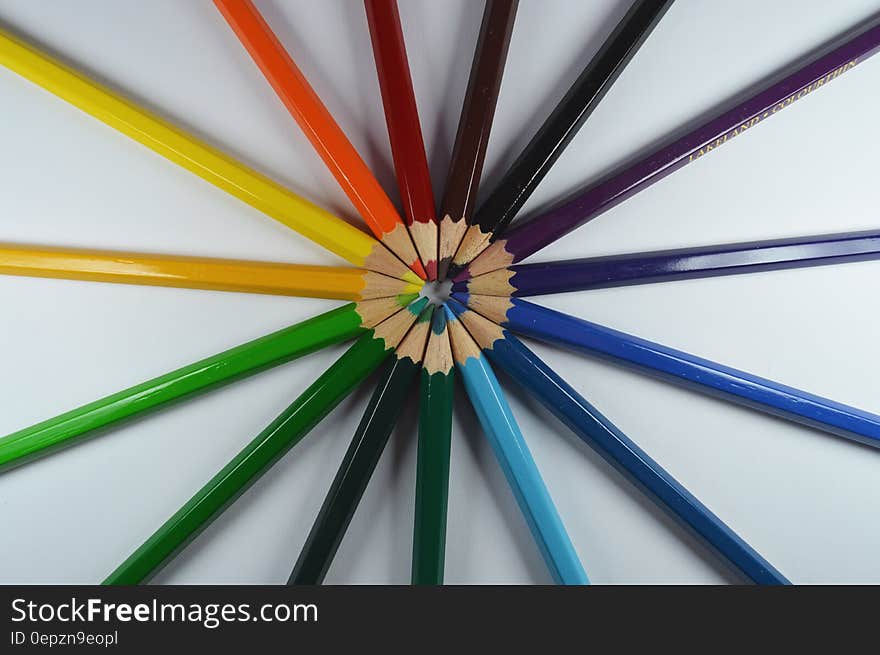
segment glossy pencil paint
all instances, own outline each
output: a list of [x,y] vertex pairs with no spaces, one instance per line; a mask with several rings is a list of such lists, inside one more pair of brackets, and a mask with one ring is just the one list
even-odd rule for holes
[[421,299],[367,331],[281,414],[237,455],[102,582],[106,585],[130,585],[142,582],[162,566],[243,493],[316,425],[387,358],[406,333],[428,300]]
[[381,299],[352,303],[178,369],[0,438],[0,470],[21,464],[52,452],[98,429],[279,365],[333,344],[348,340],[377,325],[398,312],[416,297],[411,295],[397,298]]
[[456,299],[489,319],[511,331],[577,351],[603,358],[694,390],[870,446],[880,447],[880,416],[678,350],[540,306],[518,298],[456,295]]
[[363,416],[336,474],[288,580],[289,585],[316,585],[322,583],[401,413],[420,368],[428,336],[433,306],[428,306],[423,310],[405,337],[396,348],[377,384],[364,412]]
[[555,208],[512,228],[499,237],[459,275],[459,279],[480,275],[519,262],[604,212],[688,164],[700,159],[733,139],[738,137],[861,64],[880,49],[880,19],[873,19],[851,31],[822,54],[812,56],[794,72],[786,72],[773,83],[744,99],[737,99],[735,106],[693,129],[683,136],[675,137],[664,146],[581,191]]
[[453,300],[450,306],[492,362],[507,373],[511,379],[522,386],[581,439],[590,446],[613,467],[675,519],[687,530],[748,579],[757,584],[789,584],[788,580],[765,559],[658,464],[511,333],[473,311],[468,310]]

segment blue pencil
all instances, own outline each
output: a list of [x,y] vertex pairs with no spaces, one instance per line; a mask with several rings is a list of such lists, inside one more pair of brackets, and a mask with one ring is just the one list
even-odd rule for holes
[[559,515],[491,368],[477,344],[450,310],[445,306],[453,357],[462,376],[468,395],[500,465],[554,580],[560,584],[584,585],[589,582]]
[[515,332],[564,347],[604,358],[698,391],[824,431],[844,438],[875,447],[880,447],[880,416],[861,410],[773,381],[559,312],[516,298],[453,294],[456,299],[491,320]]
[[790,584],[786,578],[596,409],[510,332],[452,300],[449,305],[489,359],[534,396],[581,439],[595,450],[610,464],[714,551],[757,584]]

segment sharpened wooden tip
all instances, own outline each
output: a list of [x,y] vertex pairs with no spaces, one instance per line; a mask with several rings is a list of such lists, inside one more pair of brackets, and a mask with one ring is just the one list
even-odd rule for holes
[[472,357],[478,360],[481,356],[480,348],[461,323],[454,317],[450,318],[450,312],[447,307],[447,325],[453,357],[456,363],[463,365],[466,363],[467,359]]
[[445,277],[447,269],[459,246],[468,226],[466,221],[462,217],[455,221],[450,215],[445,215],[441,220],[439,224],[438,265],[438,277]]
[[505,239],[499,239],[491,244],[477,257],[468,265],[469,276],[474,277],[500,269],[508,267],[514,263],[514,255],[508,252],[505,247],[507,242]]
[[430,334],[428,340],[423,367],[429,375],[435,373],[448,374],[454,365],[446,322],[445,312],[439,308],[434,314]]
[[464,283],[458,283],[466,287],[467,292],[471,294],[479,294],[493,296],[510,296],[514,294],[517,289],[510,282],[511,278],[515,275],[515,271],[509,268],[504,268],[472,278]]
[[363,300],[403,295],[408,294],[418,293],[423,285],[409,282],[369,270],[363,273],[364,287],[360,294]]
[[482,316],[474,311],[465,310],[458,315],[460,321],[480,347],[486,349],[491,349],[496,341],[501,340],[505,338],[502,328],[497,324]]
[[478,313],[490,320],[500,325],[507,321],[507,313],[514,305],[508,297],[490,296],[471,294],[468,299],[468,307]]
[[365,258],[364,267],[394,277],[401,279],[414,284],[420,285],[424,282],[386,247],[381,243],[377,241],[374,245],[369,255]]
[[[361,318],[361,326],[365,328],[370,328],[374,327],[394,314],[401,311],[405,305],[401,301],[401,297],[386,297],[362,301],[356,304],[356,312]],[[404,300],[409,298],[409,296],[402,296]]]
[[435,309],[433,305],[428,305],[419,315],[416,322],[410,329],[406,336],[395,350],[395,354],[398,359],[410,358],[414,364],[419,364],[423,359],[430,329],[431,321],[431,317]]
[[469,226],[462,240],[452,261],[457,266],[465,266],[485,250],[488,246],[491,233],[484,233],[479,224]]
[[397,312],[380,323],[373,328],[374,338],[383,340],[385,344],[386,349],[396,348],[400,343],[416,320],[417,314],[407,308],[406,310]]

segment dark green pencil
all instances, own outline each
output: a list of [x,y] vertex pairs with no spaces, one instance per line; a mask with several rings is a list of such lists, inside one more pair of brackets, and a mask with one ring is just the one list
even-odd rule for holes
[[427,340],[433,307],[429,306],[423,310],[407,335],[396,349],[368,404],[350,445],[340,466],[289,578],[288,584],[321,584],[362,497],[406,401],[409,392],[420,368]]
[[415,509],[411,581],[416,585],[438,585],[443,583],[444,572],[453,397],[454,389],[454,366],[446,323],[445,311],[438,311],[434,314],[420,379],[419,428]]
[[103,584],[130,585],[142,582],[189,542],[292,447],[296,444],[362,381],[380,365],[403,338],[428,300],[423,298],[369,330],[270,424],[115,570],[104,580]]

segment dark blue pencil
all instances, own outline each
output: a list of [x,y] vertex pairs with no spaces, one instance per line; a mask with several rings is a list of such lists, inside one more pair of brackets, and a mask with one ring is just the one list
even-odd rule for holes
[[516,298],[455,294],[456,299],[491,320],[518,333],[578,351],[602,357],[692,389],[874,447],[880,447],[880,416],[861,410],[776,382],[559,312]]
[[529,264],[518,264],[455,283],[452,291],[486,295],[526,297],[547,294],[692,279],[855,262],[880,259],[880,230],[770,240],[608,256]]
[[652,459],[511,333],[452,299],[449,305],[492,363],[506,372],[609,463],[692,533],[756,584],[790,584],[786,578]]

